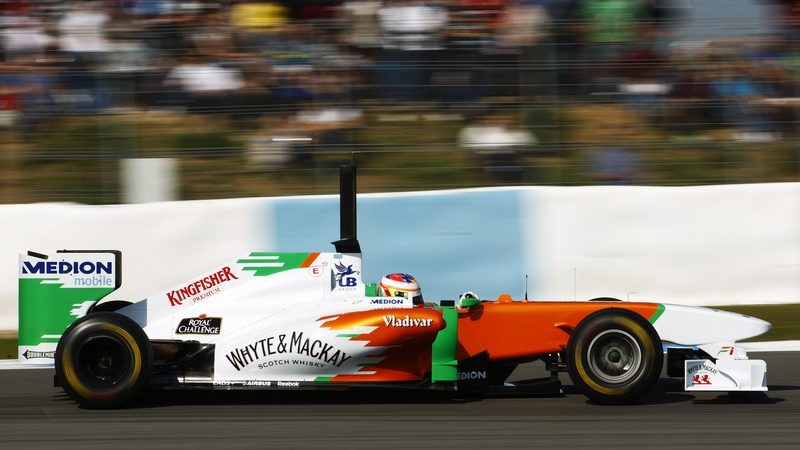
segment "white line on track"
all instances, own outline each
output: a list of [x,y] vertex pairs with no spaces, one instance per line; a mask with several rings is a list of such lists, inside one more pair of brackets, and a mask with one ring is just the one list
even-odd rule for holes
[[0,370],[8,370],[31,369],[53,369],[55,365],[51,364],[21,364],[18,359],[12,359],[8,360],[0,360]]

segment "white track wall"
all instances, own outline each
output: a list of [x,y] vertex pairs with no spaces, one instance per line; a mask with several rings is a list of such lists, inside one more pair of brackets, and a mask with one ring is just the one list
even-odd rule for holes
[[[473,290],[488,298],[506,291],[520,299],[524,291],[524,274],[529,274],[529,298],[542,299],[582,300],[603,296],[695,305],[710,305],[800,302],[800,183],[671,188],[653,187],[539,187],[359,196],[359,231],[365,253],[365,279],[378,278],[382,272],[409,271],[421,280],[427,301],[454,297],[459,290]],[[117,249],[123,252],[123,287],[111,297],[136,301],[252,250],[330,251],[329,242],[338,236],[335,196],[173,202],[138,205],[89,206],[70,204],[2,205],[0,213],[0,331],[17,329],[17,254],[28,250],[48,252],[58,249]],[[414,216],[413,227],[396,218]],[[415,214],[407,214],[416,205],[422,205]],[[383,211],[403,211],[395,217]],[[312,218],[318,209],[324,217]]]
[[583,299],[606,296],[643,301],[647,300],[692,305],[718,305],[776,303],[800,303],[800,185],[788,183],[671,188],[667,187],[605,187],[537,188],[526,190],[523,215],[528,233],[524,234],[526,266],[535,268],[540,284],[536,292],[540,298],[574,298]]

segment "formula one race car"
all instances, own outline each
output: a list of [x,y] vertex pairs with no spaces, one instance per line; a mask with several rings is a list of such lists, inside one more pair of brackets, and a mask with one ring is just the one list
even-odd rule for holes
[[[515,301],[506,295],[485,302],[468,293],[455,300],[425,303],[413,277],[398,273],[387,277],[378,285],[361,280],[361,250],[356,238],[355,167],[341,167],[341,240],[334,242],[336,253],[291,253],[253,252],[218,266],[168,290],[135,302],[104,300],[121,285],[121,253],[117,251],[59,251],[48,254],[30,252],[20,256],[20,363],[55,365],[56,381],[77,402],[95,408],[118,407],[138,396],[145,388],[281,389],[411,388],[476,393],[558,394],[558,371],[567,371],[576,386],[589,398],[599,403],[616,404],[633,402],[648,392],[660,376],[665,358],[668,375],[684,377],[686,390],[766,390],[766,364],[762,361],[748,359],[734,342],[767,332],[771,324],[751,317],[704,308],[602,299],[581,302]],[[548,378],[506,383],[517,364],[543,359],[552,375]]]

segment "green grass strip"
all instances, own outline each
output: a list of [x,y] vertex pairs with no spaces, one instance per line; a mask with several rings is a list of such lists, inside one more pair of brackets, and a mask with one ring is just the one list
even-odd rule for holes
[[4,337],[0,339],[0,359],[15,359],[18,357],[17,353],[17,349],[18,341],[16,337],[12,337],[8,338]]

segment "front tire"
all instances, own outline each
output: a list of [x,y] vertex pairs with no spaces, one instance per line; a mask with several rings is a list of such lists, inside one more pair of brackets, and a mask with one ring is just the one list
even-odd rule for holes
[[81,404],[91,408],[113,408],[123,405],[139,394],[145,387],[152,369],[153,353],[148,337],[138,325],[128,317],[112,312],[98,312],[83,317],[72,324],[62,336],[56,349],[55,360],[56,378],[67,394]]
[[662,345],[659,336],[649,322],[637,314],[627,310],[617,309],[607,309],[593,314],[579,323],[569,340],[566,355],[569,373],[575,386],[588,397],[594,401],[605,404],[622,404],[632,402],[646,394],[656,382],[661,372],[663,361]]

